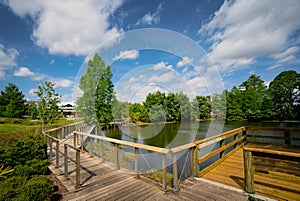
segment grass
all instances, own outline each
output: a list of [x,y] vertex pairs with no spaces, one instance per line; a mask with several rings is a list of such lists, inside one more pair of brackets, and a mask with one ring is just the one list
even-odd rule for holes
[[[19,138],[23,137],[29,134],[36,133],[40,133],[41,131],[41,125],[38,120],[37,122],[36,120],[33,121],[29,119],[8,118],[4,117],[0,117],[0,147],[6,148],[7,147],[14,141]],[[58,127],[63,125],[70,124],[74,123],[74,121],[70,121],[62,119],[60,120],[56,120],[53,124],[49,125],[46,126],[47,129]]]

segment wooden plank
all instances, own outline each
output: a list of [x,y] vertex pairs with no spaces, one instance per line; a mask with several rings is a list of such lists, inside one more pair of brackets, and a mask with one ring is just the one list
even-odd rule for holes
[[213,151],[198,159],[198,162],[199,164],[205,161],[215,155],[227,149],[235,144],[236,144],[245,139],[246,136],[243,136],[233,141],[218,149]]
[[253,152],[257,152],[271,154],[285,156],[292,157],[296,157],[300,158],[300,153],[296,153],[288,151],[284,151],[272,150],[261,148],[244,147],[245,150],[248,151]]

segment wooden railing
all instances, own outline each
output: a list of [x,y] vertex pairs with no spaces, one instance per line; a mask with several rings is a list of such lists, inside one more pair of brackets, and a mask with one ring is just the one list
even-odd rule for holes
[[[255,193],[254,178],[255,168],[253,164],[253,159],[252,157],[253,153],[259,153],[271,155],[283,156],[288,158],[289,157],[300,158],[300,153],[298,153],[287,151],[272,149],[259,148],[243,146],[244,166],[244,171],[245,187],[245,191],[249,193]],[[285,142],[281,144],[290,145],[292,141],[300,141],[300,137],[290,137],[291,132],[300,132],[300,128],[284,128],[262,127],[246,127],[247,130],[254,131],[252,130],[261,131],[271,131],[282,132],[282,136],[266,135],[262,135],[247,133],[247,138],[273,139],[285,140],[283,141]]]
[[[285,144],[291,144],[291,140],[300,140],[300,138],[294,137],[290,137],[290,132],[296,131],[300,131],[300,129],[267,128],[249,127],[244,126],[233,130],[187,144],[169,149],[152,146],[131,142],[95,135],[82,132],[82,129],[73,132],[73,146],[67,145],[66,146],[79,152],[78,145],[83,149],[84,139],[90,140],[89,152],[93,153],[92,139],[100,140],[100,158],[104,159],[104,151],[103,147],[105,142],[111,142],[115,147],[115,164],[116,169],[120,169],[119,150],[118,146],[120,145],[134,148],[134,158],[135,174],[138,179],[140,177],[139,168],[139,149],[141,149],[161,154],[162,158],[161,162],[162,168],[162,186],[163,190],[167,190],[167,184],[166,180],[167,176],[167,155],[172,155],[173,177],[173,186],[175,190],[179,190],[179,184],[180,178],[178,178],[178,153],[188,151],[190,162],[190,178],[192,179],[196,176],[201,177],[222,162],[237,150],[236,148],[243,146],[247,142],[247,137],[256,138],[276,138],[285,140]],[[247,133],[247,130],[278,131],[283,131],[284,136],[277,136],[256,135]],[[211,145],[217,145],[217,149],[211,151],[203,156],[198,155],[203,148],[210,146]],[[208,160],[217,155],[219,153],[219,157],[209,165],[207,165],[204,169],[200,169],[200,165],[204,163]],[[58,150],[58,140],[52,137],[51,140],[56,142],[56,150]],[[57,131],[54,128],[46,133],[47,134]],[[80,165],[80,158],[75,161],[79,161],[78,170]],[[56,164],[59,164],[58,159],[56,159]],[[52,150],[50,150],[50,157],[52,154]],[[49,141],[51,148],[52,144]]]
[[81,131],[87,126],[86,124],[82,122],[78,122],[78,123],[71,124],[55,128],[45,131],[45,133],[55,137],[59,139],[63,139],[67,137],[66,136],[70,134],[74,131],[77,130]]
[[[167,154],[169,153],[169,149],[161,148],[142,144],[115,139],[102,136],[98,136],[85,133],[77,131],[75,131],[74,134],[74,146],[75,146],[79,143],[78,140],[79,135],[81,139],[85,136],[86,137],[91,139],[89,140],[96,139],[100,140],[101,157],[103,161],[104,159],[104,152],[102,147],[104,142],[109,142],[115,145],[115,161],[116,169],[120,169],[119,158],[119,151],[118,146],[120,145],[132,147],[135,149],[135,174],[138,179],[140,175],[139,170],[138,157],[139,149],[143,149],[149,151],[159,153],[162,155],[162,186],[163,190],[167,190],[167,169],[166,162]],[[90,153],[92,153],[92,150],[90,150]],[[90,148],[92,147],[91,145]]]
[[44,133],[43,135],[48,139],[49,155],[50,160],[52,160],[53,156],[53,141],[55,144],[55,167],[58,168],[59,166],[59,161],[60,155],[59,144],[63,144],[64,146],[64,153],[63,151],[64,159],[63,163],[64,165],[64,175],[67,177],[69,177],[68,165],[69,156],[68,158],[68,148],[72,149],[76,151],[76,175],[75,188],[81,187],[80,186],[80,149],[77,148],[68,144],[63,143],[61,140],[49,135],[49,134]]

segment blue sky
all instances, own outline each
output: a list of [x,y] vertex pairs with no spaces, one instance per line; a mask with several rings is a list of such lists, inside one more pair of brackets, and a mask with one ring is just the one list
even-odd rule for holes
[[82,93],[78,88],[78,81],[86,68],[86,61],[97,51],[111,67],[114,76],[113,80],[118,98],[122,100],[134,102],[141,102],[147,93],[159,90],[167,92],[185,92],[191,99],[196,95],[205,95],[232,88],[234,85],[238,86],[252,74],[260,76],[267,85],[281,72],[287,70],[295,70],[300,73],[300,4],[299,0],[229,1],[170,0],[166,1],[158,0],[147,1],[135,0],[86,0],[62,1],[58,0],[46,1],[34,0],[30,1],[10,0],[5,0],[0,2],[0,90],[4,90],[6,85],[11,82],[16,84],[25,95],[27,99],[36,100],[33,92],[39,84],[46,80],[54,82],[56,86],[55,90],[62,96],[62,103],[71,103]]

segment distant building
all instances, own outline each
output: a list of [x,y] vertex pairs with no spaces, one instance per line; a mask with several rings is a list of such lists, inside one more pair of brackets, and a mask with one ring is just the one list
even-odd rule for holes
[[75,106],[74,106],[70,104],[68,104],[60,106],[58,110],[59,114],[61,114],[64,118],[71,119],[76,119],[80,117],[79,113],[76,110]]

